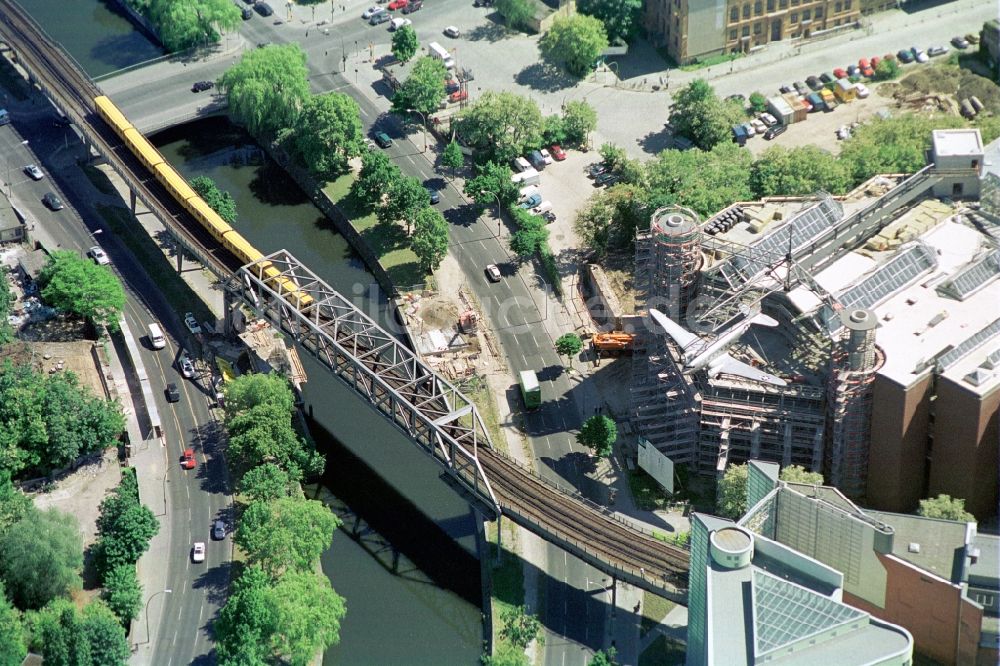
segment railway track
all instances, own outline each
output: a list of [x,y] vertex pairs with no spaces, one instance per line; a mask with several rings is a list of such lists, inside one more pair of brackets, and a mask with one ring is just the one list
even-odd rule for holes
[[[573,548],[597,567],[608,562],[604,570],[630,573],[634,580],[650,580],[683,588],[689,565],[688,551],[656,540],[648,533],[620,521],[603,508],[590,504],[548,484],[535,474],[495,451],[480,447],[478,453],[480,464],[487,473],[501,508],[510,518],[555,543]],[[93,99],[101,92],[36,25],[30,17],[12,0],[0,0],[0,22],[11,46],[26,60],[39,83],[71,111],[98,149],[135,189],[138,196],[176,234],[192,247],[199,259],[220,276],[233,275],[241,264],[202,230],[147,171],[96,113]],[[392,388],[415,387],[411,377],[390,372],[381,375]],[[444,415],[451,411],[451,407],[439,399],[426,406]],[[469,434],[458,428],[446,428],[458,442]],[[374,354],[365,361],[372,366],[380,365],[378,355]],[[339,341],[348,342],[342,333],[337,333]],[[358,345],[358,339],[351,339],[349,344]]]

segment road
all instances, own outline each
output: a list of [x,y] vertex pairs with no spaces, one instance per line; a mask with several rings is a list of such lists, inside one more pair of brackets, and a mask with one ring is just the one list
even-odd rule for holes
[[[212,543],[208,532],[214,520],[221,517],[231,523],[225,465],[215,438],[215,423],[208,407],[208,382],[185,380],[174,365],[181,341],[186,342],[180,319],[164,301],[157,286],[114,234],[103,233],[103,221],[90,206],[100,197],[74,162],[83,150],[70,129],[53,127],[54,114],[48,104],[16,109],[8,99],[8,108],[14,108],[15,124],[0,128],[0,146],[5,177],[9,169],[13,201],[36,223],[35,235],[49,239],[59,248],[82,253],[99,242],[107,252],[126,289],[125,320],[137,338],[145,335],[149,322],[160,321],[168,336],[167,348],[155,351],[144,345],[141,354],[161,416],[168,459],[177,461],[185,447],[194,447],[199,464],[195,470],[185,471],[177,464],[169,466],[164,488],[168,513],[159,517],[161,532],[167,531],[169,544],[167,561],[145,561],[148,567],[166,567],[165,588],[171,590],[162,601],[162,621],[152,649],[149,664],[195,663],[209,659],[213,647],[207,627],[225,600],[232,552],[230,540]],[[56,189],[67,208],[52,213],[40,202],[41,196]],[[206,563],[192,564],[189,553],[194,540],[208,543]],[[38,163],[46,174],[42,181],[33,181],[19,169],[29,162]],[[167,382],[176,382],[181,392],[181,402],[168,405],[164,391]]]

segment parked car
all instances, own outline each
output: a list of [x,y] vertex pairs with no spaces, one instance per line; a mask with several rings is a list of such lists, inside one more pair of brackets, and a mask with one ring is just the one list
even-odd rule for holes
[[192,87],[192,92],[197,93],[208,90],[214,87],[214,82],[210,81],[199,81],[194,83]]
[[897,56],[898,60],[902,63],[911,63],[914,59],[912,51],[908,49],[902,49],[897,52]]
[[588,169],[588,177],[594,178],[608,171],[608,166],[603,163],[596,163],[591,165]]
[[847,66],[848,77],[860,76],[860,69],[856,64],[852,64]]
[[771,140],[787,131],[788,126],[783,124],[779,124],[769,128],[764,134],[763,138],[766,140]]
[[390,22],[388,29],[388,31],[393,32],[405,26],[413,24],[411,20],[407,18],[393,18]]
[[820,80],[823,84],[827,84],[831,83],[837,79],[832,73],[825,72],[820,75]]
[[459,90],[460,89],[460,85],[458,81],[454,79],[450,79],[445,82],[446,93],[450,94]]
[[748,122],[742,125],[742,126],[748,137],[752,137],[752,136],[756,135],[756,127],[752,123]]
[[855,88],[857,97],[862,99],[866,98],[870,95],[870,91],[864,84],[859,82],[855,84]]
[[24,172],[31,178],[36,181],[40,180],[44,178],[44,174],[38,166],[34,164],[29,164],[24,167]]
[[246,21],[252,19],[253,13],[251,9],[247,7],[240,8],[242,20]]
[[181,354],[177,362],[178,366],[183,377],[190,379],[194,377],[195,373],[195,369],[192,360],[185,354]]
[[176,384],[171,382],[172,383],[168,383],[165,389],[165,394],[168,402],[173,403],[180,401],[180,392]]
[[369,25],[376,26],[388,21],[392,18],[390,14],[384,11],[384,8],[383,11],[376,13],[371,16],[369,20]]
[[64,206],[60,198],[56,194],[49,192],[42,197],[42,201],[47,207],[53,211],[63,210]]
[[423,0],[410,0],[410,2],[403,8],[402,13],[405,14],[409,14],[417,11],[421,9],[423,5]]
[[488,279],[492,282],[499,282],[502,276],[500,271],[498,267],[494,264],[488,264],[485,269],[485,273]]
[[778,124],[778,121],[772,114],[764,112],[759,116],[760,120],[768,127],[774,126]]
[[384,11],[383,8],[376,5],[368,8],[362,13],[362,18],[366,20],[371,18],[375,14]]
[[800,95],[806,95],[809,91],[809,87],[804,82],[800,81],[796,81],[793,85],[794,85],[795,91]]
[[615,184],[618,180],[618,176],[615,174],[606,172],[597,176],[594,180],[594,185],[599,187],[600,186]]
[[99,265],[110,265],[110,260],[104,250],[98,246],[93,246],[87,250],[87,255]]
[[377,145],[382,148],[387,148],[393,145],[392,139],[384,132],[377,132],[374,136],[374,140]]
[[833,74],[836,79],[847,78],[848,74],[846,70],[842,68],[836,68],[833,70]]
[[779,93],[786,94],[791,93],[795,91],[793,85],[789,84],[785,84],[779,87]]
[[957,36],[951,39],[951,43],[955,48],[963,50],[969,47],[970,42],[964,38],[959,36]]
[[541,194],[536,192],[532,194],[519,204],[519,208],[526,209],[532,208],[539,205],[542,201]]
[[810,76],[806,78],[806,83],[811,90],[817,90],[823,87],[821,80],[815,76]]
[[205,561],[205,556],[206,548],[204,542],[194,542],[192,550],[192,561],[196,563],[200,563]]
[[929,57],[934,57],[942,55],[947,54],[949,50],[946,46],[933,46],[928,49],[927,53]]
[[182,468],[190,470],[195,468],[197,464],[193,449],[192,448],[188,448],[183,451],[180,464],[181,464]]
[[559,144],[553,144],[549,149],[551,153],[552,157],[556,161],[562,161],[566,159],[566,154]]
[[868,59],[863,58],[860,59],[858,64],[861,75],[869,78],[874,75],[874,71]]
[[749,122],[754,129],[756,134],[763,134],[766,130],[768,126],[759,118],[755,118]]
[[273,9],[267,3],[263,2],[256,2],[254,5],[254,10],[258,12],[262,16],[267,17],[273,15]]
[[430,187],[426,187],[429,197],[430,204],[433,205],[440,203],[440,192]]
[[187,312],[184,316],[184,321],[185,325],[192,334],[197,335],[202,333],[202,329],[198,323],[197,318],[191,312]]
[[443,32],[446,36],[453,38],[457,38],[461,35],[459,29],[455,26],[447,26]]
[[404,8],[408,5],[408,0],[393,0],[385,7],[390,11],[400,10]]
[[544,164],[547,165],[552,164],[553,162],[552,156],[546,148],[540,148],[538,152],[541,154]]
[[874,70],[876,69],[878,65],[882,60],[882,58],[878,56],[873,56],[870,61],[870,67]]
[[214,540],[223,540],[226,536],[226,527],[224,521],[220,520],[216,520],[213,525],[211,535]]
[[449,102],[455,103],[463,101],[468,98],[468,90],[459,90],[454,92],[449,95]]
[[546,211],[541,214],[543,218],[546,222],[548,224],[556,221],[556,215],[551,211]]
[[921,63],[925,63],[929,61],[929,57],[927,53],[917,47],[912,47],[911,52],[916,62]]

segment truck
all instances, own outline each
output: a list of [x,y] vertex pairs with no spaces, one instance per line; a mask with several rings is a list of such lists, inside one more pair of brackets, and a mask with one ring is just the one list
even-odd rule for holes
[[449,51],[444,48],[437,42],[431,42],[428,46],[428,52],[430,56],[435,57],[442,61],[446,68],[451,69],[455,67],[454,59]]
[[536,373],[533,371],[528,370],[519,372],[519,382],[522,398],[526,409],[531,410],[536,409],[540,407],[542,398],[541,393],[541,388]]
[[614,331],[595,334],[592,339],[593,348],[598,354],[607,353],[611,353],[630,352],[634,341],[634,335],[623,331]]

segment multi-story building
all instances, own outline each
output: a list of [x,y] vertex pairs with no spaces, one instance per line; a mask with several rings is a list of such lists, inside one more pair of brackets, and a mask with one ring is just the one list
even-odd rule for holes
[[[932,163],[913,176],[878,177],[845,197],[816,196],[790,206],[785,202],[738,203],[702,223],[691,211],[664,209],[654,215],[649,232],[636,243],[636,314],[656,308],[685,330],[678,337],[649,320],[633,356],[631,418],[640,435],[676,463],[702,476],[721,474],[729,463],[758,458],[817,471],[852,499],[885,511],[913,511],[920,499],[942,493],[966,499],[966,508],[982,520],[997,514],[1000,389],[1000,214],[990,213],[1000,181],[990,173],[980,180],[986,155],[976,130],[934,131]],[[708,350],[700,361],[691,357],[694,346]]]
[[[913,636],[914,650],[944,665],[997,664],[996,635],[996,599],[1000,576],[997,569],[996,538],[977,536],[976,524],[865,510],[854,504],[835,488],[778,481],[779,465],[751,460],[748,472],[748,510],[737,524],[760,537],[770,539],[843,574],[843,603],[906,629]],[[692,549],[692,581],[695,573]]]
[[731,0],[727,4],[717,0],[646,0],[644,8],[644,24],[654,43],[665,47],[669,55],[680,65],[717,54],[748,52],[767,43],[789,39],[808,38],[830,30],[853,25],[858,21],[863,6],[860,0]]

